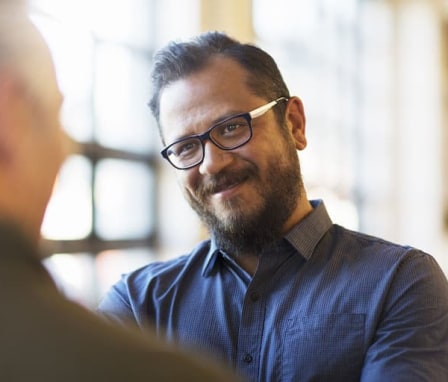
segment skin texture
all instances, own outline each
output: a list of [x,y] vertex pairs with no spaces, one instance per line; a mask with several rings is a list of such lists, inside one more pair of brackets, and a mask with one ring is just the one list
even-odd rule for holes
[[[249,143],[233,151],[223,151],[208,141],[205,145],[205,158],[201,164],[189,170],[176,170],[178,181],[187,200],[205,223],[216,240],[250,272],[254,272],[257,262],[257,253],[279,238],[312,210],[301,179],[297,150],[302,150],[306,147],[305,118],[301,101],[296,97],[291,97],[287,103],[285,126],[279,126],[272,110],[252,121],[254,135]],[[236,62],[223,56],[214,56],[203,69],[172,83],[162,91],[160,102],[160,123],[164,138],[167,143],[189,135],[201,133],[218,121],[233,114],[250,111],[273,100],[262,98],[253,94],[247,85],[247,72]]]
[[27,51],[28,57],[18,56],[20,64],[15,67],[0,67],[0,190],[0,214],[20,224],[31,238],[37,243],[40,233],[40,228],[47,204],[52,192],[54,181],[62,163],[68,153],[69,141],[61,128],[59,116],[62,101],[62,97],[57,85],[53,64],[48,48],[41,37],[30,23],[25,23],[21,30],[24,35],[16,37],[22,39],[22,43],[30,46]]

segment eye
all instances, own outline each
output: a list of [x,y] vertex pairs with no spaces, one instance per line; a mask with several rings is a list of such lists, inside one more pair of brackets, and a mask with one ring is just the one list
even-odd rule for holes
[[248,126],[248,122],[243,118],[237,118],[239,119],[234,119],[224,122],[216,127],[214,134],[222,138],[231,138],[237,136],[241,134],[246,134]]
[[243,126],[241,124],[237,122],[232,122],[234,123],[224,125],[223,130],[222,128],[222,133],[227,134],[231,134],[235,132],[237,130]]
[[173,156],[184,158],[190,156],[195,155],[197,152],[200,146],[200,142],[197,140],[186,140],[177,143],[173,145],[172,146],[168,151],[168,155]]

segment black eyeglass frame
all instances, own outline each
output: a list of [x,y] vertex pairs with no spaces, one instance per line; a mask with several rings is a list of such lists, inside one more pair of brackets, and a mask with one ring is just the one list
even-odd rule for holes
[[[163,158],[167,160],[174,168],[181,170],[187,170],[199,165],[203,162],[205,155],[205,141],[210,140],[214,145],[222,150],[227,151],[234,150],[248,143],[251,139],[253,135],[253,130],[251,122],[252,120],[261,116],[278,104],[280,101],[288,101],[290,98],[282,96],[249,112],[232,115],[218,122],[205,131],[204,133],[196,135],[192,135],[181,138],[164,147],[160,152]],[[229,147],[223,146],[214,140],[210,133],[216,128],[220,126],[224,123],[235,118],[243,118],[247,121],[249,129],[249,134],[247,139],[236,145]],[[180,167],[174,164],[169,158],[168,152],[171,147],[177,144],[191,139],[197,139],[200,141],[202,148],[202,154],[201,159],[194,163],[185,167]]]

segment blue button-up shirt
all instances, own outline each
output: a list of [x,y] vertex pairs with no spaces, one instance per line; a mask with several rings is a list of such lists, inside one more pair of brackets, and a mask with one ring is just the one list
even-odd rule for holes
[[108,316],[123,321],[131,319],[144,327],[149,320],[168,339],[213,355],[234,367],[250,381],[394,381],[448,381],[448,285],[444,274],[431,256],[418,250],[393,244],[377,238],[350,231],[332,223],[322,202],[313,202],[314,211],[292,229],[277,245],[262,253],[253,278],[210,241],[201,242],[190,254],[171,261],[154,263],[124,276],[108,293],[99,306],[99,311]]

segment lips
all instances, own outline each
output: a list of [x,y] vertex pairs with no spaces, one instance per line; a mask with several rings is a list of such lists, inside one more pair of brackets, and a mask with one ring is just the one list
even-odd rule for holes
[[213,194],[216,194],[227,190],[236,186],[242,183],[242,180],[241,180],[237,179],[239,180],[232,180],[226,181],[216,185],[216,186],[211,189],[211,193]]
[[250,171],[245,170],[238,173],[227,174],[218,174],[204,182],[198,190],[199,195],[203,198],[204,197],[224,192],[233,188],[241,184],[249,179],[250,175]]

